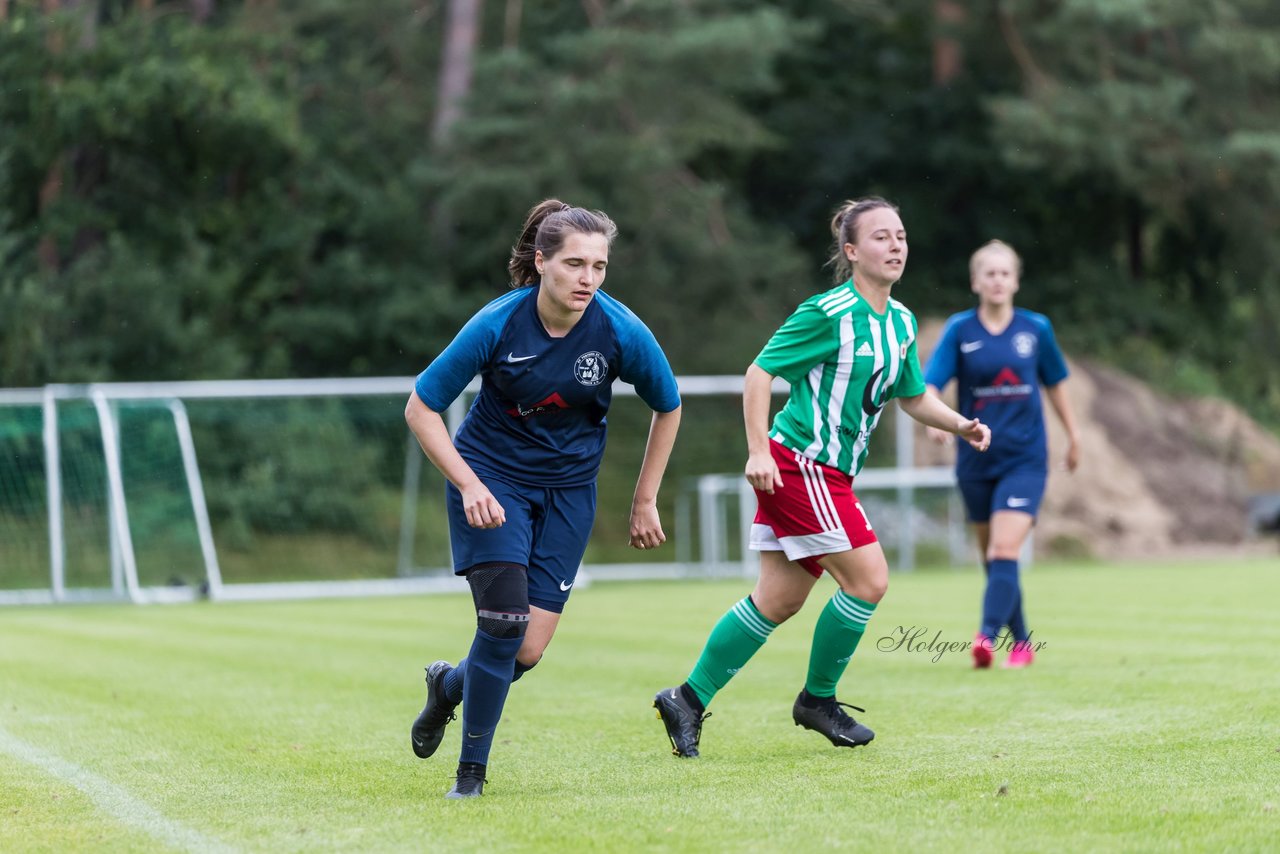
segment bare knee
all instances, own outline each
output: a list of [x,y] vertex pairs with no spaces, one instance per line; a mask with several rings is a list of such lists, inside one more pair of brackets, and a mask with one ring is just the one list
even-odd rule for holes
[[886,595],[888,587],[887,572],[885,577],[873,579],[859,579],[854,583],[842,588],[845,593],[872,604],[878,604]]
[[874,585],[872,593],[873,598],[866,600],[873,603],[879,602],[886,596],[889,584],[888,581],[888,574],[886,570],[885,577]]
[[767,597],[755,592],[751,597],[753,603],[762,616],[776,624],[780,624],[799,612],[805,601],[805,596],[779,596]]
[[877,544],[829,558],[823,565],[838,583],[843,592],[871,604],[878,604],[887,592],[889,576],[888,564]]
[[844,573],[836,579],[845,593],[872,604],[877,604],[885,597],[888,587],[889,575],[887,562],[882,559],[878,560],[863,564],[860,571],[853,573]]
[[1000,511],[993,515],[987,542],[986,555],[987,560],[1018,560],[1034,521],[1031,517],[1018,512]]
[[1021,550],[1021,543],[999,542],[993,542],[988,549],[986,557],[988,561],[997,560],[1008,560],[1019,561]]
[[549,643],[550,638],[540,639],[526,635],[515,659],[527,667],[533,667],[541,660]]

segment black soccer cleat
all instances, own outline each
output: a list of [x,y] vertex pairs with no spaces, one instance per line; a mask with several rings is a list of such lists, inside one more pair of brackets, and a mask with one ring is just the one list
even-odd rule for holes
[[698,748],[703,721],[711,715],[694,708],[683,696],[680,687],[661,690],[655,697],[653,704],[658,716],[663,722],[672,746],[674,755],[686,758],[695,758],[699,756]]
[[446,725],[456,719],[455,709],[458,703],[449,702],[444,693],[444,679],[453,668],[445,660],[435,662],[426,669],[427,699],[425,706],[413,724],[411,730],[411,743],[415,755],[423,759],[430,757],[435,753],[441,743]]
[[795,725],[818,732],[826,737],[836,746],[854,747],[867,744],[874,739],[874,731],[859,723],[843,710],[842,706],[864,712],[862,708],[837,701],[834,697],[828,698],[815,697],[802,690],[793,707],[793,718]]
[[479,797],[483,794],[483,786],[486,781],[485,776],[486,765],[477,763],[459,763],[456,778],[453,786],[445,796],[448,799],[457,799]]

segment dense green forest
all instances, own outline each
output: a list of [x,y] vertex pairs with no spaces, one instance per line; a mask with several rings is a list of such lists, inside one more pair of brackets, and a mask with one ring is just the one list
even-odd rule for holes
[[507,0],[0,0],[0,387],[105,380],[397,375],[417,373],[476,308],[505,289],[505,258],[527,208],[548,195],[608,211],[621,226],[607,286],[650,323],[680,373],[739,373],[795,302],[830,282],[828,216],[841,199],[876,193],[900,203],[911,241],[911,263],[895,294],[925,318],[968,306],[967,255],[993,236],[1017,246],[1027,263],[1019,304],[1050,314],[1069,353],[1112,361],[1173,391],[1225,394],[1280,425],[1280,6],[1272,0],[591,0],[547,4]]

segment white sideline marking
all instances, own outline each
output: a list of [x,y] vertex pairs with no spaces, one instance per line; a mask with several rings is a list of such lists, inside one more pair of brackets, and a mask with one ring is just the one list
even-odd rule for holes
[[78,789],[89,797],[98,808],[123,824],[145,832],[167,845],[177,849],[198,852],[231,852],[233,849],[165,816],[158,811],[134,797],[126,790],[77,765],[22,741],[0,727],[0,750],[14,757],[37,767],[50,775]]

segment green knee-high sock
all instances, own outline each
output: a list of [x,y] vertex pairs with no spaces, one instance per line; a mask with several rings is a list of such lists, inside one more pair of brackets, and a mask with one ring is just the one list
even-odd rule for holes
[[876,605],[837,590],[820,615],[815,628],[805,688],[812,695],[820,697],[834,697],[838,683],[857,647]]
[[765,642],[777,625],[760,614],[748,596],[734,605],[714,626],[704,648],[687,681],[705,707],[712,699]]

